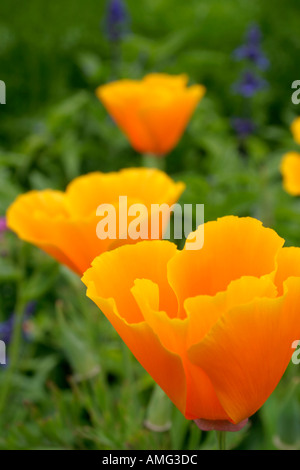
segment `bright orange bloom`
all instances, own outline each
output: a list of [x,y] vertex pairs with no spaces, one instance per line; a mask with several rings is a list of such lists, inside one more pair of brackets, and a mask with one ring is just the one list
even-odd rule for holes
[[280,169],[283,177],[283,186],[286,191],[290,194],[294,196],[300,195],[300,154],[296,152],[289,152],[282,158],[281,165]]
[[151,153],[158,156],[162,156],[170,152],[176,145],[180,139],[194,110],[206,91],[202,85],[187,86],[188,77],[186,75],[172,76],[164,74],[150,74],[140,81],[126,79],[114,82],[98,87],[96,94],[114,120],[127,136],[133,148],[142,153]]
[[296,143],[300,144],[300,117],[296,117],[298,118],[295,118],[291,125],[291,131],[294,139]]
[[273,230],[265,228],[257,219],[228,216],[205,224],[205,240],[203,249],[197,251],[187,250],[178,251],[173,243],[166,241],[144,241],[137,244],[124,246],[96,258],[82,279],[87,288],[87,296],[97,304],[142,365],[188,419],[200,419],[238,423],[254,414],[263,404],[275,388],[287,368],[293,352],[292,342],[300,338],[300,248],[283,248],[284,241]]
[[[122,170],[118,172],[106,173],[97,172],[78,177],[70,183],[65,192],[52,190],[32,191],[18,197],[7,211],[7,223],[9,228],[18,234],[20,238],[37,246],[80,275],[90,266],[92,260],[98,255],[119,245],[127,243],[135,243],[140,240],[131,240],[126,232],[123,239],[115,239],[107,238],[102,240],[97,237],[96,230],[100,218],[95,214],[98,206],[104,204],[112,204],[116,212],[116,219],[119,219],[119,196],[126,196],[128,204],[142,203],[149,209],[152,204],[175,204],[184,189],[184,183],[176,183],[165,173],[155,169],[137,168]],[[151,210],[148,210],[147,216],[151,217]],[[132,220],[128,216],[128,224]],[[163,229],[161,226],[160,237]]]

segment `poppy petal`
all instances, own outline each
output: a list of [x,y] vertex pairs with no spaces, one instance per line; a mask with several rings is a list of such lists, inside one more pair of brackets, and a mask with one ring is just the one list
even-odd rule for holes
[[178,251],[168,265],[168,276],[170,284],[177,296],[180,310],[178,315],[185,318],[184,299],[200,295],[214,295],[218,292],[225,291],[231,282],[243,276],[251,276],[260,277],[275,270],[275,257],[284,242],[273,230],[263,227],[261,222],[252,218],[240,218],[233,216],[227,216],[212,222],[207,222],[204,227],[204,247],[200,250],[186,250]]
[[292,355],[291,343],[300,336],[300,319],[298,307],[300,300],[300,278],[289,278],[285,284],[285,293],[283,297],[273,299],[263,298],[254,300],[248,304],[235,307],[224,314],[201,342],[191,347],[189,354],[190,360],[205,371],[213,384],[220,402],[234,423],[238,423],[256,412],[268,398],[277,385],[287,367]]

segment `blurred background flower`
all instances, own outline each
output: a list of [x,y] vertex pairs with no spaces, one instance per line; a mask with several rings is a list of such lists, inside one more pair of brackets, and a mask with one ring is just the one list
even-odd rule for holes
[[0,235],[3,231],[4,233],[7,229],[6,218],[4,217],[0,217]]
[[241,78],[238,82],[233,85],[233,90],[238,94],[246,98],[250,98],[254,96],[257,92],[261,90],[267,86],[267,82],[259,76],[255,74],[252,70],[245,70],[242,74]]
[[281,172],[283,179],[283,186],[286,192],[293,196],[300,196],[300,153],[296,152],[288,152],[283,156],[280,167]]
[[[16,318],[14,313],[9,316],[8,319],[0,323],[0,340],[4,341],[7,346],[11,341],[14,329],[15,323]],[[30,320],[35,311],[36,307],[36,302],[32,301],[27,304],[23,316],[22,328],[23,334],[24,339],[30,339]]]
[[291,125],[291,131],[294,139],[297,144],[300,144],[300,117],[296,117],[293,121]]
[[108,0],[106,10],[104,24],[105,33],[108,39],[113,42],[120,41],[129,30],[129,17],[126,5],[124,0]]
[[[147,212],[141,219],[140,224],[146,227],[147,238],[151,239],[150,223],[152,211],[152,204],[166,204],[170,206],[176,203],[185,189],[185,185],[180,182],[173,181],[166,173],[159,170],[147,168],[133,168],[115,172],[105,173],[95,172],[76,178],[68,185],[65,192],[59,192],[54,190],[36,191],[31,191],[20,196],[12,203],[7,212],[8,225],[20,238],[37,246],[79,275],[83,274],[96,256],[105,251],[109,251],[122,244],[135,243],[141,240],[142,234],[135,240],[131,239],[128,233],[131,218],[127,216],[127,201],[122,205],[119,200],[120,195],[128,197],[128,205],[142,202],[147,208]],[[96,232],[97,226],[104,214],[98,214],[97,209],[102,204],[110,205],[116,214],[116,225],[114,234],[107,234],[108,227],[104,228],[106,236],[99,237]],[[126,217],[126,231],[120,234],[119,217],[124,209]],[[158,234],[159,238],[163,236],[166,224],[160,224]]]
[[156,157],[163,157],[170,153],[178,143],[190,120],[198,104],[205,94],[205,87],[201,85],[188,86],[188,78],[185,74],[174,75],[154,73],[146,75],[142,80],[135,80],[125,79],[106,84],[98,87],[96,93],[99,99],[127,137],[134,149],[142,154],[151,154]]
[[239,149],[242,154],[247,154],[245,147],[245,140],[253,134],[258,129],[253,116],[252,105],[252,101],[258,93],[268,87],[268,81],[261,76],[261,71],[265,71],[269,66],[269,60],[264,53],[261,46],[262,34],[260,27],[256,24],[252,24],[248,28],[245,35],[245,42],[240,46],[234,50],[233,55],[234,59],[242,64],[243,68],[237,81],[232,86],[233,93],[241,97],[242,100],[240,104],[241,111],[241,115],[231,119],[231,125],[237,136],[239,143]]
[[231,124],[237,135],[239,138],[243,139],[247,137],[253,133],[255,129],[255,125],[253,121],[251,119],[247,118],[234,117],[231,121]]
[[239,61],[246,59],[256,65],[259,69],[266,70],[269,66],[269,60],[264,53],[261,46],[262,34],[260,27],[255,24],[249,27],[246,33],[245,39],[245,43],[240,46],[234,50],[233,55],[234,58]]

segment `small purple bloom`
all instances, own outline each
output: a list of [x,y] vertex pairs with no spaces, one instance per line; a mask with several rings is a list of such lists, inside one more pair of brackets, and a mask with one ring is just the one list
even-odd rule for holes
[[254,64],[259,68],[263,70],[267,69],[269,65],[269,61],[263,52],[261,48],[261,44],[262,34],[260,28],[256,25],[252,25],[248,30],[246,34],[246,42],[235,50],[233,53],[233,57],[237,60],[248,60]]
[[5,217],[0,217],[0,233],[5,232],[7,230],[7,226],[6,219]]
[[5,341],[3,342],[7,344],[10,342],[12,335],[14,324],[14,315],[11,315],[8,320],[4,321],[5,322],[0,323],[0,340]]
[[231,121],[232,128],[233,128],[237,135],[241,138],[245,138],[252,134],[255,130],[255,125],[252,120],[248,118],[234,117]]
[[[15,320],[15,314],[13,313],[7,320],[1,323],[0,324],[0,340],[4,341],[7,344],[9,344],[12,338],[14,328]],[[28,303],[25,308],[23,322],[23,332],[26,338],[27,336],[26,325],[31,316],[34,312],[36,307],[36,302],[32,301],[33,302],[28,302]]]
[[267,82],[266,81],[249,70],[244,72],[241,80],[233,85],[233,90],[238,94],[246,98],[250,98],[256,93],[267,86]]
[[251,43],[256,45],[260,44],[260,43],[262,39],[262,35],[260,27],[256,24],[252,24],[248,29],[246,33],[246,38],[247,42],[251,44]]
[[126,7],[123,0],[109,0],[108,2],[105,20],[105,28],[108,39],[113,42],[118,41],[123,37],[126,32],[128,28],[128,16]]
[[250,61],[257,65],[260,69],[265,70],[267,69],[269,65],[269,61],[265,55],[264,55],[260,49],[260,48],[255,45],[250,44],[246,44],[241,46],[234,51],[233,55],[236,60],[243,60],[245,59]]

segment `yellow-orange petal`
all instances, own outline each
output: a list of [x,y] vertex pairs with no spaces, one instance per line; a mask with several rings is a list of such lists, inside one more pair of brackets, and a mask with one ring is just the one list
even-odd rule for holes
[[136,358],[148,373],[153,377],[156,382],[164,391],[178,408],[184,413],[186,398],[186,383],[184,371],[181,358],[177,355],[165,349],[149,325],[145,322],[141,322],[133,324],[128,324],[126,320],[119,314],[115,300],[101,297],[97,294],[97,290],[92,280],[85,277],[82,279],[88,287],[87,294],[101,310],[115,329]]
[[142,121],[139,110],[141,101],[143,99],[145,92],[142,83],[128,80],[122,80],[118,82],[114,82],[98,87],[95,94],[105,107],[107,111],[127,137],[133,148],[142,153],[150,152],[153,144],[152,137]]
[[264,298],[255,300],[248,304],[235,307],[222,316],[216,324],[200,343],[191,347],[189,354],[190,360],[205,371],[213,384],[220,402],[235,424],[254,414],[262,405],[274,390],[286,369],[291,358],[292,352],[291,345],[294,340],[299,338],[300,332],[300,319],[298,306],[300,301],[300,278],[290,278],[285,283],[285,292],[283,297],[272,299]]
[[290,152],[285,154],[281,162],[280,168],[283,178],[283,186],[286,192],[294,196],[300,195],[300,154],[296,152]]
[[298,118],[295,118],[291,125],[291,131],[294,139],[296,143],[300,144],[300,117],[296,117]]
[[[131,291],[146,322],[159,339],[164,348],[170,352],[177,354],[181,357],[185,373],[187,386],[186,395],[186,406],[184,415],[191,420],[200,416],[206,419],[229,419],[228,415],[222,407],[218,399],[214,388],[206,372],[196,365],[191,363],[187,354],[187,348],[194,343],[199,342],[223,314],[227,310],[234,306],[246,304],[256,298],[264,296],[274,298],[277,292],[270,275],[260,279],[246,277],[231,283],[226,293],[219,293],[216,297],[202,296],[185,300],[188,317],[183,320],[171,318],[164,312],[159,310],[159,286],[148,279],[136,279]],[[130,250],[135,251],[136,247]]]
[[197,104],[204,94],[205,88],[197,84],[189,88],[186,86],[188,78],[185,74],[174,76],[163,74],[149,74],[140,81],[134,80],[121,80],[98,87],[96,91],[97,96],[129,140],[133,148],[142,153],[152,153],[158,155],[162,155],[170,151],[178,142]]
[[149,279],[159,286],[159,304],[160,309],[172,313],[177,311],[177,303],[176,298],[168,283],[167,276],[167,263],[176,251],[176,245],[168,241],[146,241],[137,243],[134,247],[130,245],[125,245],[112,251],[103,254],[92,261],[92,267],[86,271],[83,277],[83,281],[86,285],[93,281],[96,277],[97,281],[96,286],[98,297],[108,298],[114,298],[120,315],[130,324],[143,321],[143,316],[131,291],[136,279]]
[[281,295],[283,294],[284,286],[284,282],[290,277],[296,277],[300,278],[300,248],[296,247],[284,247],[278,252],[277,259],[277,267],[275,275],[274,282],[278,289],[278,294]]
[[166,203],[171,205],[178,201],[185,188],[185,184],[181,182],[175,182],[169,175],[162,171],[154,168],[130,168],[108,173],[95,172],[80,176],[74,179],[68,186],[66,192],[66,204],[71,214],[78,217],[86,217],[92,214],[95,215],[98,205],[104,203],[119,204],[119,196],[126,196],[128,199],[128,205],[133,202],[145,204],[149,209],[152,204],[159,204]]
[[184,307],[188,317],[188,330],[187,347],[189,348],[193,345],[201,341],[210,331],[222,316],[226,312],[237,306],[249,304],[255,299],[264,297],[269,298],[275,298],[277,295],[277,289],[273,282],[273,275],[271,274],[260,278],[245,276],[230,283],[226,291],[217,293],[215,296],[202,295],[186,299],[184,303]]
[[168,276],[170,284],[177,296],[180,309],[178,315],[183,318],[185,317],[184,302],[186,298],[202,295],[214,295],[218,292],[227,290],[229,283],[243,276],[249,276],[260,277],[275,270],[275,258],[278,251],[283,246],[284,240],[277,235],[273,230],[263,227],[261,222],[252,218],[240,218],[232,216],[227,216],[213,222],[209,222],[204,225],[204,247],[200,250],[183,250],[175,255],[168,265]]
[[159,286],[148,279],[137,279],[131,291],[141,311],[145,321],[151,328],[164,348],[168,351],[177,355],[181,358],[184,370],[186,383],[186,401],[185,406],[181,410],[187,419],[194,419],[200,416],[210,419],[228,419],[228,416],[220,404],[210,380],[205,372],[190,362],[187,356],[187,340],[190,327],[189,319],[182,320],[175,318],[171,318],[164,312],[159,309]]
[[143,105],[141,109],[141,117],[151,136],[154,143],[153,153],[160,155],[168,154],[180,139],[198,103],[205,94],[205,88],[199,85],[195,85],[173,96],[161,96],[159,101],[155,102],[151,101]]
[[189,77],[185,74],[177,75],[171,75],[163,73],[151,73],[144,77],[142,81],[145,84],[155,87],[164,87],[170,89],[182,89],[187,85]]
[[[183,183],[176,183],[166,174],[159,170],[143,168],[134,168],[112,173],[92,173],[77,178],[70,184],[65,192],[51,190],[33,191],[20,196],[12,203],[7,212],[7,222],[10,229],[17,233],[20,238],[37,246],[80,275],[90,266],[92,260],[100,254],[121,244],[135,243],[139,240],[131,240],[127,234],[127,228],[134,216],[129,216],[120,230],[121,235],[119,238],[119,196],[126,196],[126,207],[120,203],[127,215],[129,205],[140,203],[146,206],[147,210],[143,222],[148,230],[146,235],[151,239],[151,203],[173,205],[179,198],[185,187]],[[112,204],[116,214],[116,239],[107,238],[103,240],[98,238],[96,230],[100,219],[96,214],[97,209],[100,204]],[[157,238],[162,237],[163,230],[161,226]]]

